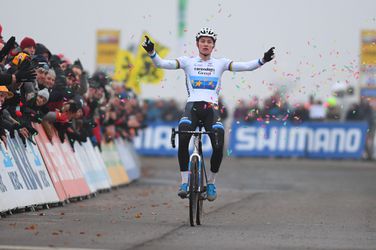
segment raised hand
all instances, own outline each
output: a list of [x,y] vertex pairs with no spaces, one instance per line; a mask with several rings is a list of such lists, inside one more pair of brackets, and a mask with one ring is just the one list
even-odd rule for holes
[[26,60],[24,60],[20,65],[18,70],[15,75],[16,77],[16,81],[19,82],[29,82],[34,81],[36,77],[36,73],[34,68],[31,66],[30,61]]
[[264,55],[263,59],[264,63],[267,62],[268,62],[274,59],[275,56],[274,51],[275,47],[271,47],[268,51],[264,53]]
[[15,38],[13,35],[7,42],[4,46],[0,51],[0,61],[2,61],[5,56],[8,55],[11,50],[14,49],[15,45]]
[[148,36],[145,36],[145,40],[142,45],[142,46],[149,54],[153,52],[154,50],[154,43],[150,40]]

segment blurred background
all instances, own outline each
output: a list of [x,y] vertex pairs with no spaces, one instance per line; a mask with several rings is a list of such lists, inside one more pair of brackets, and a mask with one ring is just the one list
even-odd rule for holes
[[[376,0],[370,0],[142,0],[33,0],[3,1],[0,8],[0,249],[51,249],[57,247],[132,249],[189,249],[192,244],[209,249],[375,249],[376,207],[375,165],[376,153],[375,125],[376,91]],[[224,72],[219,107],[225,127],[225,144],[223,161],[218,180],[219,197],[213,205],[204,204],[204,225],[198,231],[186,226],[187,200],[176,201],[177,182],[179,178],[177,152],[171,145],[171,129],[179,124],[187,97],[184,72],[180,70],[157,70],[141,46],[145,34],[149,35],[161,57],[171,59],[184,55],[198,56],[195,36],[202,27],[211,27],[218,35],[213,57],[224,57],[236,61],[248,61],[261,58],[270,47],[275,47],[276,58],[253,72]],[[68,206],[39,212],[33,209],[64,204],[74,201]],[[4,213],[29,210],[33,213],[3,218]],[[74,202],[103,192],[107,194],[81,204]],[[205,136],[203,142],[204,154],[209,155],[212,147]],[[125,189],[116,188],[108,195],[107,190],[125,185]],[[8,246],[3,245],[31,245],[35,247]]]
[[[151,128],[157,122],[176,122],[180,117],[186,100],[185,77],[181,70],[171,71],[156,70],[140,45],[147,33],[157,44],[157,50],[162,57],[173,59],[183,55],[191,56],[198,55],[194,35],[203,27],[211,27],[219,34],[213,57],[225,57],[235,61],[246,61],[261,58],[264,52],[272,46],[276,47],[276,58],[272,62],[253,72],[238,73],[226,72],[222,77],[223,87],[221,101],[222,116],[230,130],[238,131],[233,126],[257,121],[262,127],[272,122],[280,122],[283,126],[301,124],[308,121],[321,122],[362,122],[366,124],[361,133],[360,148],[367,144],[373,147],[374,116],[376,104],[376,28],[375,2],[371,0],[330,1],[270,0],[260,2],[236,0],[231,1],[167,0],[163,1],[69,0],[62,2],[38,0],[32,2],[20,0],[20,5],[25,7],[26,12],[18,16],[12,11],[3,11],[0,21],[3,27],[2,36],[7,38],[13,35],[20,39],[26,36],[32,37],[37,42],[41,42],[68,64],[79,58],[88,73],[104,72],[112,85],[125,87],[137,97],[138,108],[144,115],[130,115],[139,117],[138,126]],[[12,10],[13,4],[5,1],[2,5],[4,10]],[[339,145],[342,139],[335,137],[331,142]],[[138,145],[144,144],[143,139],[138,139]],[[159,138],[169,137],[163,134]],[[320,134],[317,138],[326,138]],[[352,129],[352,125],[344,130]]]
[[[252,73],[226,73],[223,77],[223,91],[226,103],[232,109],[240,99],[248,99],[254,96],[264,98],[277,89],[287,92],[289,101],[293,103],[307,101],[310,94],[324,100],[331,96],[331,88],[337,82],[342,82],[347,86],[352,86],[358,95],[361,42],[361,30],[375,29],[376,17],[374,13],[375,2],[371,0],[349,1],[333,0],[329,1],[269,0],[261,2],[236,0],[230,1],[169,0],[159,1],[82,0],[78,1],[69,0],[59,2],[44,0],[29,1],[21,0],[19,4],[28,10],[20,16],[11,11],[2,11],[1,22],[4,27],[3,34],[6,38],[13,34],[17,37],[31,36],[37,41],[42,41],[50,50],[62,53],[73,61],[77,56],[92,73],[96,69],[97,63],[97,30],[119,30],[119,49],[129,50],[136,54],[144,32],[148,32],[152,38],[168,48],[167,58],[175,58],[181,55],[197,55],[194,36],[203,27],[211,27],[219,34],[214,57],[223,57],[241,61],[260,58],[271,45],[276,47],[276,61]],[[182,102],[186,97],[183,72],[179,71],[166,71],[162,81],[157,84],[141,83],[142,97],[156,99],[160,97],[175,97],[177,93]],[[14,5],[10,2],[3,2],[3,9],[11,10]]]

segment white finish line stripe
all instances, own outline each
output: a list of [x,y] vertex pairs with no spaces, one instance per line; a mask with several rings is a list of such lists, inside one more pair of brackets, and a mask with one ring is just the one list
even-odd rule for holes
[[72,248],[54,247],[45,247],[21,246],[0,245],[0,250],[52,250],[50,249],[59,250],[109,250],[107,249],[100,249],[78,248]]

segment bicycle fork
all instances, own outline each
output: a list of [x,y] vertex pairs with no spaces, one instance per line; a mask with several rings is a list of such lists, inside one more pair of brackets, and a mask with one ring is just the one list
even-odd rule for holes
[[189,173],[188,183],[190,183],[191,179],[192,171],[192,158],[196,156],[198,160],[198,162],[197,167],[198,165],[197,172],[197,181],[198,185],[197,186],[197,190],[190,190],[190,185],[188,185],[188,190],[189,192],[194,191],[192,192],[196,191],[201,194],[206,190],[202,190],[203,188],[201,184],[202,182],[203,184],[203,178],[206,178],[206,173],[205,171],[205,176],[202,176],[202,174],[203,162],[202,164],[203,159],[201,155],[201,152],[199,151],[200,145],[199,146],[200,140],[197,138],[195,138],[194,143],[194,150],[190,157],[188,169]]

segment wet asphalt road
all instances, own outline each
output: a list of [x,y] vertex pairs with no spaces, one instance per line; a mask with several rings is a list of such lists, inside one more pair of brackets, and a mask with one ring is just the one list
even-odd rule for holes
[[137,182],[129,185],[81,202],[75,202],[62,207],[19,214],[0,219],[0,249],[47,249],[51,248],[74,249],[78,248],[99,249],[226,249],[286,250],[315,249],[347,250],[376,249],[376,162],[311,160],[293,159],[239,159],[227,157],[223,162],[217,182],[219,196],[215,202],[204,204],[204,220],[202,226],[190,227],[188,220],[188,201],[179,199],[176,195],[178,181],[177,160],[173,158],[142,158],[143,178]]

